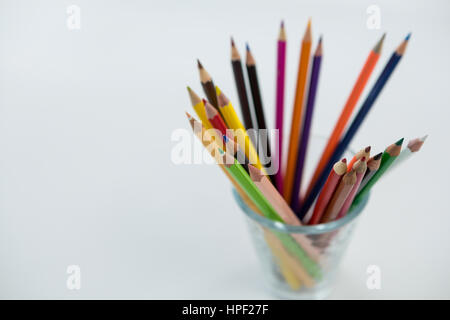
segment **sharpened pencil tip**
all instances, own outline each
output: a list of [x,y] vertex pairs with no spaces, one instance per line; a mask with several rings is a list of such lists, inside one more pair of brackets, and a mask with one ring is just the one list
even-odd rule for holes
[[307,28],[311,28],[311,24],[312,22],[311,23],[311,19],[312,21],[311,16],[308,20]]
[[230,37],[231,41],[231,46],[234,47],[235,45],[235,43],[233,37],[232,36]]
[[246,42],[246,50],[249,51],[250,51],[250,48],[248,42]]
[[345,158],[344,157],[341,161],[344,163],[347,163],[347,159]]
[[375,160],[379,160],[382,156],[383,153],[381,152],[379,153],[372,158]]
[[371,146],[369,146],[365,148],[365,152],[368,153],[370,152],[371,148]]
[[203,69],[203,67],[199,59],[197,59],[197,64],[199,69]]
[[405,38],[405,41],[408,41],[409,40],[411,36],[411,31],[410,34],[409,32]]
[[189,120],[193,119],[193,117],[186,111],[185,113],[187,117]]
[[401,146],[404,140],[404,138],[402,138],[395,143],[397,146]]
[[381,51],[383,46],[384,40],[386,36],[386,33],[384,33],[381,38],[377,43],[373,49],[374,52],[379,54]]
[[282,28],[283,30],[284,26],[284,20],[281,20],[280,28]]
[[362,162],[366,161],[366,157],[364,156],[359,160]]
[[428,134],[424,136],[420,139],[423,143],[427,138],[428,136]]

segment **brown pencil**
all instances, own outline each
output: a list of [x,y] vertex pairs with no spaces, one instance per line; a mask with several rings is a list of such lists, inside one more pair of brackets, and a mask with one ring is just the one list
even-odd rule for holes
[[215,86],[213,81],[210,75],[209,74],[200,62],[201,61],[197,60],[197,64],[199,72],[201,84],[204,92],[210,104],[214,107],[219,111],[217,98]]
[[324,223],[332,221],[336,218],[345,201],[350,193],[353,187],[356,182],[356,172],[352,169],[351,171],[346,173],[343,177],[332,198],[321,220],[321,223]]

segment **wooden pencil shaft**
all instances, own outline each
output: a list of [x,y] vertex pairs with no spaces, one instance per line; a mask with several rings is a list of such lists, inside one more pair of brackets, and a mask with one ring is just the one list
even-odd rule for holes
[[323,214],[343,176],[347,170],[346,159],[343,159],[335,164],[330,172],[326,182],[318,197],[318,199],[315,205],[312,216],[307,223],[309,225],[313,225],[319,223],[323,215]]
[[[305,116],[299,141],[297,160],[297,164],[295,172],[295,176],[291,200],[291,206],[295,212],[298,212],[301,205],[300,200],[300,194],[303,177],[303,173],[309,140],[310,130],[312,122],[315,101],[319,79],[322,54],[320,53],[315,55],[311,72],[310,82],[308,96],[305,111]],[[320,39],[317,50],[321,52],[322,42]]]
[[253,124],[249,101],[243,73],[242,64],[240,60],[232,61],[232,67],[239,100],[243,117],[245,128],[248,130],[256,127]]
[[215,108],[219,111],[217,98],[215,86],[213,82],[211,81],[209,81],[205,83],[202,83],[202,87],[205,94],[209,103]]
[[272,159],[275,160],[279,168],[275,176],[275,185],[282,195],[283,193],[283,177],[282,173],[283,157],[283,148],[284,118],[284,100],[285,82],[286,60],[286,38],[283,26],[280,31],[280,36],[277,45],[277,65],[276,88],[276,98],[275,107],[276,111],[275,116],[275,127],[278,131],[278,137],[275,142],[275,152],[272,152]]
[[262,144],[263,151],[266,158],[269,159],[271,154],[270,153],[270,146],[265,118],[262,101],[259,85],[257,77],[256,66],[247,66],[247,70],[253,101],[258,128],[258,132],[264,135],[263,139],[266,139],[266,143]]
[[309,22],[301,45],[300,58],[298,69],[296,88],[293,111],[292,115],[287,158],[286,169],[284,180],[283,194],[288,203],[291,203],[292,192],[294,181],[297,156],[303,118],[303,107],[305,98],[306,84],[309,65],[311,46],[311,31],[310,24]]
[[328,205],[327,209],[325,211],[321,220],[322,223],[330,222],[336,218],[346,199],[350,193],[356,181],[356,174],[354,170],[346,173],[340,183]]
[[354,164],[354,168],[356,175],[356,181],[351,190],[349,194],[345,200],[344,203],[337,216],[337,219],[341,218],[346,215],[350,207],[353,200],[356,195],[363,178],[365,173],[367,169],[366,159],[367,158],[363,157]]

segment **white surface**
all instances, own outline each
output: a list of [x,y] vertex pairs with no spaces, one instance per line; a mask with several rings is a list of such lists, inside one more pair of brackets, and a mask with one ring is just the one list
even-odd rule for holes
[[[229,184],[215,166],[175,166],[170,160],[171,134],[175,128],[189,128],[183,111],[191,110],[185,86],[190,85],[200,93],[195,60],[197,56],[225,92],[238,105],[229,60],[229,36],[233,34],[243,54],[244,41],[248,40],[257,59],[268,122],[273,125],[275,43],[280,19],[285,19],[288,33],[288,74],[286,115],[290,115],[300,41],[309,15],[313,18],[313,36],[324,33],[324,58],[313,126],[313,132],[328,134],[370,49],[384,31],[389,31],[383,53],[374,75],[378,75],[385,62],[407,32],[412,31],[413,35],[407,52],[351,146],[357,149],[370,143],[377,152],[401,136],[409,138],[430,134],[422,151],[380,183],[359,225],[343,262],[333,298],[450,298],[450,222],[448,152],[449,86],[449,1],[376,1],[381,9],[381,30],[368,30],[366,9],[373,1],[251,1],[2,1],[0,5],[0,156],[0,298],[272,298],[263,288],[260,269],[241,214],[231,197]],[[66,267],[73,264],[80,265],[82,274],[82,290],[70,292],[66,287]],[[372,264],[380,265],[382,273],[382,290],[366,289],[366,267]],[[66,9],[71,3],[81,7],[81,31],[69,31],[66,27]]]

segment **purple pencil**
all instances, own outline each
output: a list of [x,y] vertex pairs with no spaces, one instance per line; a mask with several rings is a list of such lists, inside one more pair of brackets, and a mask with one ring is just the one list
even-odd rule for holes
[[320,37],[314,56],[310,80],[309,89],[305,113],[305,115],[298,152],[297,164],[293,189],[291,200],[291,206],[294,212],[298,212],[301,204],[300,201],[299,196],[303,174],[304,165],[306,156],[309,137],[312,120],[319,77],[322,55],[322,37]]
[[277,45],[277,68],[276,91],[276,104],[275,127],[278,131],[278,137],[275,142],[275,149],[273,153],[274,164],[278,164],[278,170],[275,176],[275,185],[280,193],[283,194],[282,154],[283,150],[283,124],[284,102],[286,55],[286,36],[284,27],[284,23],[282,20]]

